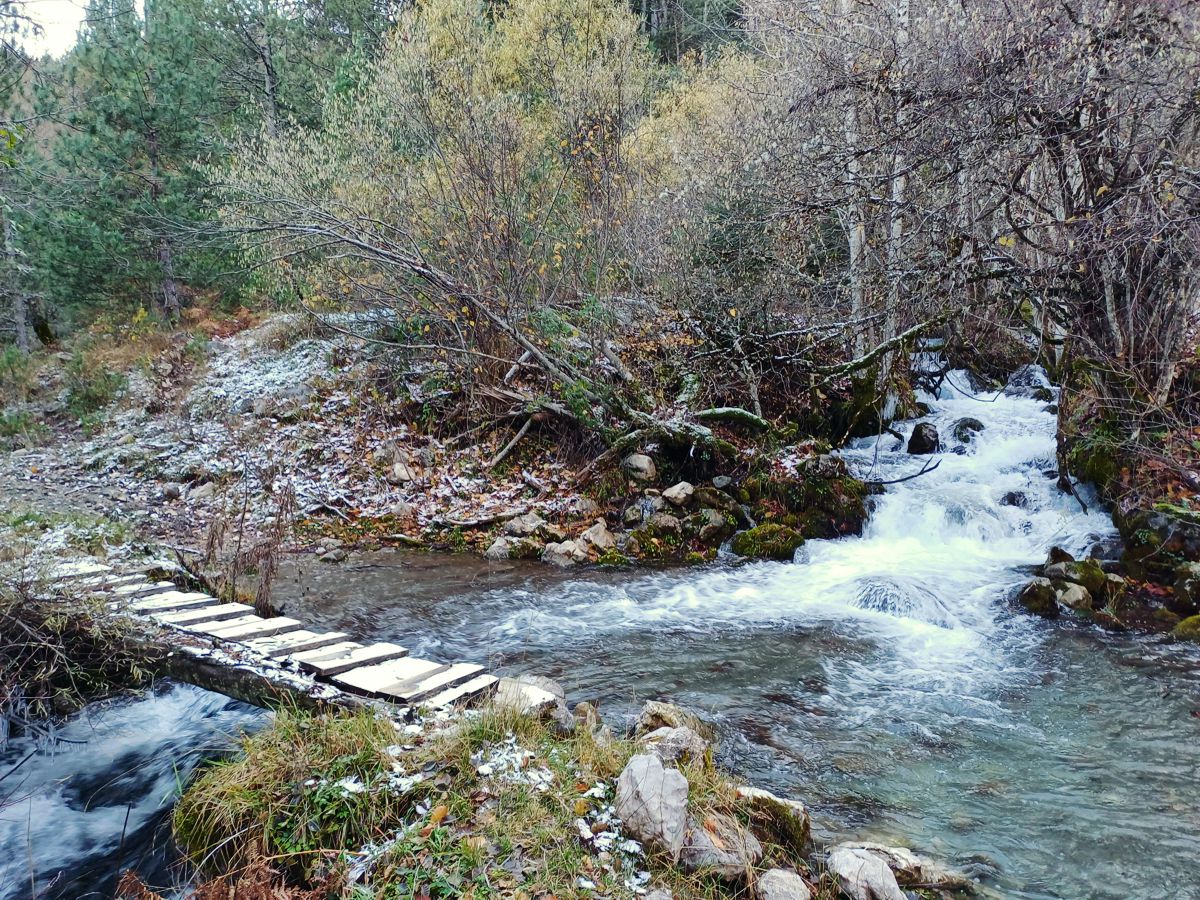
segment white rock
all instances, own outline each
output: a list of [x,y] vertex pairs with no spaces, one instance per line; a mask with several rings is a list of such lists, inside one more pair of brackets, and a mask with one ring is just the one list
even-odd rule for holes
[[547,544],[542,555],[543,561],[563,568],[567,568],[577,564],[587,562],[589,558],[587,551],[575,541],[570,540],[559,543],[553,543]]
[[662,496],[665,500],[675,506],[680,507],[685,506],[691,499],[695,491],[694,487],[690,482],[683,481],[663,491]]
[[666,762],[685,758],[698,759],[703,758],[708,748],[708,742],[693,729],[686,727],[661,727],[642,736],[639,741],[650,751]]
[[672,860],[677,860],[684,843],[687,821],[688,782],[682,773],[674,769],[666,769],[659,758],[651,754],[638,754],[631,758],[617,780],[616,810],[627,832],[639,841],[654,844],[669,854]]
[[504,526],[503,533],[510,536],[521,537],[527,537],[537,533],[546,526],[545,520],[536,513],[530,512],[511,519]]
[[890,868],[883,859],[864,848],[840,845],[830,852],[825,865],[837,877],[841,891],[853,900],[907,900]]
[[605,520],[601,519],[581,534],[578,540],[583,543],[591,546],[601,553],[614,550],[617,546],[615,537],[608,528]]
[[1081,585],[1075,584],[1069,584],[1058,593],[1058,602],[1072,609],[1092,609],[1092,598],[1088,590]]
[[657,476],[657,470],[654,462],[649,456],[639,453],[634,453],[626,457],[622,463],[623,467],[635,480],[649,482],[654,481]]
[[756,884],[757,895],[760,900],[811,900],[811,892],[804,880],[797,873],[781,869],[773,869],[761,874]]

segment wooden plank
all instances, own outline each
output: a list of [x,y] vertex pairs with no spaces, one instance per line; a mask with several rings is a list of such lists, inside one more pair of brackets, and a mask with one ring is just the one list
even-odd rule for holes
[[199,593],[187,593],[176,591],[172,591],[137,600],[128,605],[129,609],[140,614],[148,615],[159,613],[166,613],[219,605],[220,601],[213,597]]
[[235,620],[224,627],[219,626],[206,632],[223,640],[232,641],[241,641],[249,639],[268,637],[302,629],[302,623],[294,619],[280,616],[265,619],[255,616],[253,622],[244,622],[240,619]]
[[176,612],[154,614],[150,617],[161,623],[170,625],[183,626],[200,622],[226,620],[253,613],[253,608],[245,604],[227,603],[196,609],[192,609]]
[[78,580],[71,583],[72,589],[91,591],[99,591],[114,590],[118,587],[145,584],[146,580],[143,575],[119,575],[115,573]]
[[345,649],[337,649],[340,645],[304,653],[292,654],[289,658],[298,662],[302,668],[321,676],[329,677],[356,668],[406,656],[408,652],[405,648],[389,643],[380,643],[365,647],[349,641],[353,645]]
[[179,626],[187,631],[214,637],[219,637],[214,632],[221,629],[243,626],[256,623],[264,620],[253,614],[247,614],[228,619],[207,619],[185,625]]
[[429,697],[422,701],[420,705],[432,708],[442,708],[471,701],[483,695],[494,693],[499,683],[499,678],[489,674],[482,674],[458,686]]
[[318,649],[339,643],[346,642],[349,636],[345,633],[335,632],[318,633],[301,629],[277,636],[247,640],[246,643],[249,648],[269,658],[276,658],[302,652]]
[[332,680],[337,684],[373,695],[384,695],[395,696],[395,691],[399,686],[406,685],[435,673],[449,668],[448,665],[415,658],[403,658],[374,665],[364,665],[335,676]]
[[409,704],[415,704],[429,697],[462,684],[484,673],[483,668],[479,665],[460,663],[449,666],[442,671],[433,673],[413,683],[386,691],[387,696]]
[[173,582],[165,581],[150,583],[144,581],[140,584],[120,586],[113,590],[114,597],[124,599],[140,598],[162,593],[173,590],[175,586]]

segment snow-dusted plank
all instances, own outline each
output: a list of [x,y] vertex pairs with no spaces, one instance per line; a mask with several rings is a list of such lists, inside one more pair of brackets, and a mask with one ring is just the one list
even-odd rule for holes
[[227,619],[209,619],[178,626],[187,631],[214,637],[221,637],[217,632],[225,629],[242,627],[266,621],[260,617],[251,613]]
[[230,624],[224,627],[219,626],[207,633],[224,640],[233,641],[242,641],[250,639],[268,637],[302,629],[302,623],[297,620],[286,617],[279,616],[266,619],[255,617],[258,621],[239,624]]
[[219,605],[220,601],[215,598],[205,594],[192,592],[169,591],[139,599],[129,604],[129,608],[135,612],[146,615],[187,610],[202,607],[210,607]]
[[322,648],[347,641],[349,636],[340,632],[319,633],[302,629],[272,637],[266,637],[244,641],[248,648],[269,658],[275,658]]
[[443,708],[473,700],[483,695],[489,695],[495,691],[499,683],[499,678],[489,674],[483,674],[449,690],[443,691],[422,701],[420,705],[432,708]]
[[176,587],[173,582],[165,581],[150,583],[143,580],[141,584],[131,584],[117,587],[112,592],[115,598],[125,599],[142,598],[172,590]]
[[484,673],[483,668],[479,665],[459,663],[449,666],[409,683],[388,688],[381,692],[386,698],[394,698],[404,703],[415,704],[429,697],[462,684]]
[[61,581],[66,581],[104,574],[112,571],[111,567],[91,560],[73,560],[63,562],[51,569],[48,575],[52,580]]
[[447,665],[417,658],[401,658],[373,665],[364,665],[334,676],[332,680],[337,684],[373,695],[382,695],[395,696],[394,692],[398,687],[409,684],[438,672],[450,668]]
[[87,591],[113,591],[121,586],[144,585],[146,581],[145,577],[141,575],[120,575],[114,573],[77,580],[71,583],[72,589]]
[[289,658],[298,662],[302,668],[321,676],[333,676],[361,666],[369,665],[407,656],[408,650],[395,644],[383,643],[365,646],[349,642],[352,646],[347,649],[337,649],[339,645],[314,651],[292,654]]
[[227,603],[195,609],[190,609],[177,612],[159,613],[151,615],[154,620],[164,624],[183,626],[200,622],[226,620],[253,614],[253,608],[245,604],[231,603]]

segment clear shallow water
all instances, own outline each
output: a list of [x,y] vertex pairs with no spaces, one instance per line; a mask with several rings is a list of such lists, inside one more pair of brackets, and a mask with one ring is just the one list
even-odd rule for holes
[[[609,715],[632,715],[642,700],[661,696],[706,711],[721,725],[724,761],[751,780],[808,799],[823,837],[876,837],[916,847],[969,868],[1006,896],[1029,898],[1200,898],[1200,660],[1192,651],[1015,614],[1008,598],[1054,543],[1078,553],[1111,533],[1111,521],[1055,490],[1053,417],[1038,400],[1002,396],[984,403],[947,388],[928,416],[952,449],[952,424],[963,415],[978,418],[986,427],[961,453],[944,452],[937,470],[887,489],[861,538],[809,542],[793,564],[765,563],[663,572],[554,572],[538,564],[498,564],[409,553],[374,554],[337,567],[301,562],[286,571],[276,597],[302,618],[376,638],[396,639],[423,656],[483,662],[509,672],[532,671],[560,678],[574,699],[599,699]],[[842,454],[862,474],[885,481],[916,472],[927,460],[906,455],[894,437],[862,441]],[[1025,508],[1001,503],[1013,491],[1025,494]]]
[[199,760],[227,750],[240,730],[261,724],[266,714],[236,701],[186,685],[164,685],[154,692],[90,706],[58,731],[59,742],[50,747],[17,737],[0,755],[0,900],[23,898],[110,898],[122,871],[135,868],[152,886],[171,887],[178,873],[171,871],[176,858],[169,841],[169,813],[176,796]]

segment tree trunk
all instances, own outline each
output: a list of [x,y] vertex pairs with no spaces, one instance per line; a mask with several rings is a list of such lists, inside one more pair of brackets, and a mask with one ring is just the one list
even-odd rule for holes
[[[848,236],[848,273],[851,297],[851,319],[857,321],[865,315],[865,295],[863,270],[866,242],[865,206],[862,200],[860,166],[858,158],[859,130],[857,98],[852,95],[848,98],[844,121],[846,168],[846,177],[851,197],[846,216],[846,228]],[[839,8],[845,55],[844,61],[847,78],[852,77],[854,66],[853,46],[849,36],[852,19],[852,0],[840,0]],[[853,342],[854,354],[859,356],[866,350],[866,328],[856,331]]]
[[[896,10],[897,18],[895,36],[897,54],[892,94],[894,107],[895,149],[893,157],[890,191],[890,206],[887,245],[887,262],[889,290],[888,300],[884,316],[883,341],[891,340],[897,334],[902,293],[902,271],[903,256],[901,246],[904,234],[904,207],[907,184],[907,158],[903,149],[907,124],[907,108],[899,92],[906,87],[909,20],[909,0],[899,0]],[[876,385],[881,387],[887,382],[894,359],[894,353],[888,353],[882,358]]]
[[3,208],[0,213],[3,217],[3,228],[4,250],[7,272],[7,280],[12,296],[12,316],[15,344],[21,353],[28,354],[31,348],[30,343],[28,315],[28,299],[23,289],[19,253],[17,248],[15,226],[8,210]]

